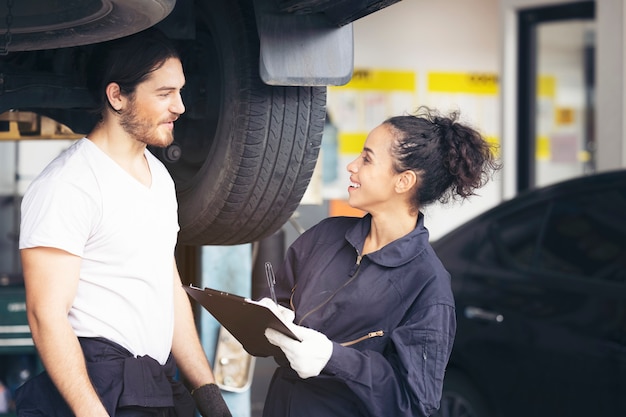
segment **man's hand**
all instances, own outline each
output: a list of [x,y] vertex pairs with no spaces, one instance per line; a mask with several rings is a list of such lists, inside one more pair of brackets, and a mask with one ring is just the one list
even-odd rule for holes
[[192,396],[202,417],[232,417],[232,416],[218,386],[213,383],[200,386],[192,391]]
[[332,354],[333,348],[332,342],[323,334],[312,329],[292,324],[288,326],[292,332],[302,340],[301,342],[293,339],[273,329],[269,328],[265,330],[265,335],[270,343],[277,346],[283,351],[291,366],[298,374],[303,379],[319,375],[328,362]]

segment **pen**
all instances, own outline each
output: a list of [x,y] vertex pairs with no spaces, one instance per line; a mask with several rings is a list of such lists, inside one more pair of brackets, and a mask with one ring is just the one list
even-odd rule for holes
[[276,282],[274,273],[273,268],[271,262],[266,262],[265,265],[265,271],[269,289],[270,291],[271,298],[277,305],[277,299],[274,286]]

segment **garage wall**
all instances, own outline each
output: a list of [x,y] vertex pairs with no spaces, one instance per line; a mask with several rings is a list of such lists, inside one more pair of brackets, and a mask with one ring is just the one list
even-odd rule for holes
[[[481,195],[467,202],[446,207],[432,206],[426,209],[428,227],[434,240],[453,228],[503,200],[513,197],[516,191],[516,119],[516,78],[517,10],[524,8],[579,1],[575,0],[449,0],[443,1],[417,0],[404,0],[354,23],[355,56],[354,62],[355,68],[391,69],[416,72],[417,104],[429,104],[423,93],[426,89],[426,74],[437,71],[497,73],[499,78],[498,107],[488,122],[497,125],[503,168],[490,184],[481,190]],[[597,95],[596,132],[598,140],[597,171],[605,171],[626,166],[626,123],[623,118],[626,111],[626,65],[625,44],[626,0],[598,0],[596,13],[597,27]],[[439,100],[438,106],[441,110],[458,109],[464,114],[474,116],[474,108],[468,108],[462,97],[449,96],[446,109]],[[339,159],[339,182],[345,178],[346,184],[345,160]],[[329,94],[329,110],[335,105],[333,94]],[[491,126],[479,126],[481,130],[490,130]],[[340,192],[346,192],[343,183]]]
[[359,20],[354,25],[355,53],[355,66],[409,68],[417,71],[440,70],[495,71],[499,66],[499,27],[498,0],[404,0],[387,8]]
[[596,121],[598,141],[597,159],[599,170],[609,170],[626,167],[626,124],[625,120],[626,108],[626,33],[624,29],[626,18],[626,0],[596,0],[597,38],[597,117]]
[[[473,73],[498,74],[500,61],[499,12],[498,0],[448,0],[442,1],[420,0],[405,0],[359,20],[354,23],[355,68],[413,71],[416,78],[415,100],[409,111],[422,104],[433,105],[432,100],[427,93],[428,75],[432,73]],[[456,226],[501,201],[501,188],[498,175],[492,182],[481,190],[481,194],[462,204],[458,203],[444,207],[436,205],[426,208],[426,223],[432,239],[436,239]],[[438,99],[435,106],[442,111],[459,110],[462,118],[482,131],[498,131],[500,118],[497,106],[497,97],[489,98],[495,103],[487,116],[478,117],[477,110],[467,96],[451,94]],[[341,192],[346,194],[347,176],[344,159],[340,159],[339,180]],[[336,104],[333,100],[336,96],[329,92],[328,106],[331,111]],[[377,124],[383,120],[370,120],[367,124]]]

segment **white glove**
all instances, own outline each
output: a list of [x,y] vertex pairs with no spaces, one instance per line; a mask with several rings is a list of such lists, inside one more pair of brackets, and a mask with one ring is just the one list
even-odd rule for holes
[[296,371],[300,377],[304,379],[319,375],[328,362],[332,354],[333,348],[332,342],[323,334],[312,329],[292,324],[289,327],[295,335],[303,341],[299,342],[273,329],[269,328],[265,330],[265,335],[269,342],[274,345],[279,347],[284,353],[290,364],[292,369]]
[[274,301],[267,297],[266,297],[256,302],[267,307],[271,310],[280,318],[287,324],[293,323],[293,321],[295,318],[295,312],[292,310],[277,304]]

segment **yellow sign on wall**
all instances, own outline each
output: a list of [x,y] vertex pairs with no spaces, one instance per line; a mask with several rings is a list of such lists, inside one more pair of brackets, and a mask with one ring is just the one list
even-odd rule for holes
[[358,154],[362,151],[364,143],[367,138],[368,132],[340,132],[338,136],[339,148],[339,152],[342,154]]
[[555,125],[558,126],[572,125],[575,121],[575,114],[576,112],[574,108],[568,107],[557,107],[554,109],[555,121]]
[[540,75],[537,82],[537,94],[539,97],[552,98],[556,97],[556,79],[554,76]]
[[414,92],[416,87],[415,72],[411,71],[382,70],[364,69],[355,69],[351,81],[343,86],[330,87],[330,88],[339,90],[343,89],[358,90],[396,91],[401,91]]
[[480,94],[493,95],[498,94],[499,79],[497,74],[493,73],[454,72],[432,72],[428,74],[428,92],[449,93]]

